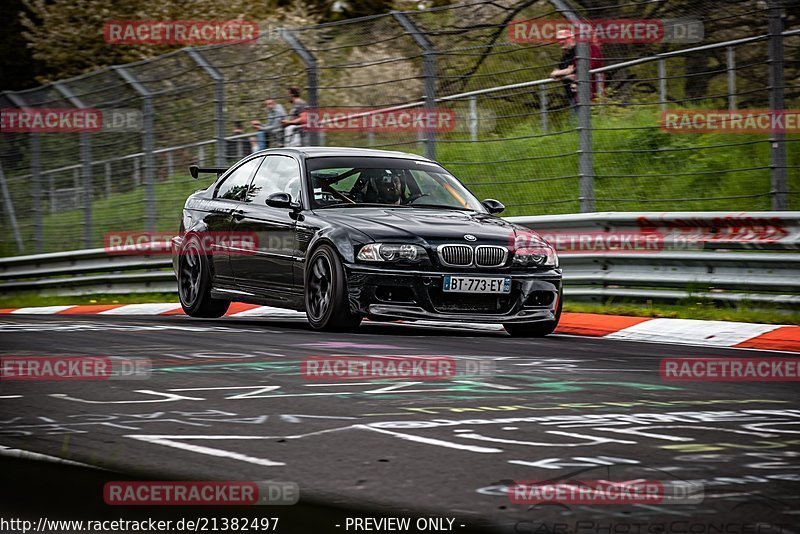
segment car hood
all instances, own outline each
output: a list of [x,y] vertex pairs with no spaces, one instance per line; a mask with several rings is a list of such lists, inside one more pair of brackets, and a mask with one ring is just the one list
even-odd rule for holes
[[[378,242],[398,242],[419,243],[421,240],[431,245],[446,243],[462,243],[512,245],[517,234],[524,233],[529,239],[538,236],[534,231],[489,214],[459,210],[415,208],[349,207],[347,208],[331,208],[315,212],[319,217],[333,223],[343,224],[356,229]],[[465,239],[465,235],[475,236],[475,241]]]

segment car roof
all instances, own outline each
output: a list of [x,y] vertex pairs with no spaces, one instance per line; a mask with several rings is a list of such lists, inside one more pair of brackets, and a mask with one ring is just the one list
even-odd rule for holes
[[310,158],[323,157],[376,157],[410,159],[426,161],[434,161],[422,156],[405,152],[349,147],[325,147],[314,146],[310,147],[300,147],[273,149],[267,149],[258,153],[275,153],[280,152],[285,153],[290,152]]

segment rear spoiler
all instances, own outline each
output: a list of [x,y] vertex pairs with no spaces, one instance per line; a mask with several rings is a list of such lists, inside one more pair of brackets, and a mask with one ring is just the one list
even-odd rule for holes
[[226,167],[206,167],[202,168],[197,165],[189,165],[189,171],[191,175],[194,179],[197,179],[199,174],[217,174],[217,177],[229,169]]

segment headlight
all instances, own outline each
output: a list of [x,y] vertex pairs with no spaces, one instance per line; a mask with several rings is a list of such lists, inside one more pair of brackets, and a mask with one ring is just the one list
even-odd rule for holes
[[547,245],[543,244],[539,245],[517,248],[514,255],[513,262],[514,266],[530,267],[541,266],[558,267],[558,258],[555,249]]
[[421,246],[409,244],[394,244],[372,243],[363,246],[358,252],[357,259],[363,261],[377,262],[388,261],[408,261],[413,262],[420,261],[427,258],[426,250]]

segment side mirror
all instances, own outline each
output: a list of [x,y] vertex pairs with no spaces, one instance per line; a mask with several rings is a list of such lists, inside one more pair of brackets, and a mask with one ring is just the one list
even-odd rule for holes
[[283,192],[277,192],[270,195],[265,201],[266,205],[274,208],[285,209],[289,209],[292,211],[299,211],[301,206],[298,202],[293,202],[290,194]]
[[488,210],[490,214],[495,214],[503,212],[505,210],[505,206],[500,201],[493,199],[486,199],[482,201],[482,205]]

